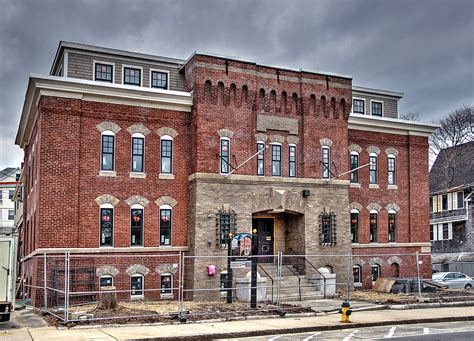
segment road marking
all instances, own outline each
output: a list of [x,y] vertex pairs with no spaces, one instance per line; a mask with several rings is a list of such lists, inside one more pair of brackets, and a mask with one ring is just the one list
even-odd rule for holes
[[423,334],[429,334],[430,332],[429,333],[429,328],[423,328]]
[[314,337],[321,334],[322,333],[318,332],[302,340],[303,341],[308,341],[312,339]]
[[343,341],[349,341],[352,337],[356,336],[354,335],[360,331],[358,330],[354,330],[354,331],[343,339]]
[[268,340],[268,341],[272,341],[275,340],[281,336],[282,335],[278,335],[273,337],[269,339]]
[[387,333],[388,334],[384,335],[384,338],[392,338],[395,332],[396,328],[397,327],[391,327]]

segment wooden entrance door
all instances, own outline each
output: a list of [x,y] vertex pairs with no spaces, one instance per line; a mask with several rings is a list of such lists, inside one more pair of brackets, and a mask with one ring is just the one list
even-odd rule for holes
[[274,219],[270,218],[254,218],[253,221],[253,229],[257,229],[257,255],[262,256],[267,255],[270,257],[259,257],[257,262],[264,263],[269,263],[273,262],[274,248]]

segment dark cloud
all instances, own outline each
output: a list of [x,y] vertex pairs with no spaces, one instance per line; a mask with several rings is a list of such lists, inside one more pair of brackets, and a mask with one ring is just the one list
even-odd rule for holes
[[382,1],[378,0],[278,1],[177,1],[115,0],[85,1],[44,0],[40,1],[0,0],[0,167],[17,166],[21,160],[21,150],[13,146],[29,73],[48,74],[59,41],[64,40],[181,58],[187,58],[194,50],[207,51],[246,58],[265,64],[285,66],[310,70],[320,70],[352,75],[355,84],[404,92],[406,97],[401,101],[401,112],[418,111],[425,122],[435,120],[463,104],[474,104],[474,2],[470,0],[420,0]]

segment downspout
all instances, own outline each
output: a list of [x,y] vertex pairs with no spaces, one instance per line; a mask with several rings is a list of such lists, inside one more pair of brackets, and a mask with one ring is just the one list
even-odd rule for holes
[[[300,69],[299,85],[300,87],[300,110],[302,119],[301,126],[301,132],[302,130],[300,148],[297,148],[297,155],[305,155],[304,150],[304,145],[305,137],[304,139],[305,133],[304,135],[305,129],[305,116],[304,107],[302,78],[302,69]],[[301,169],[300,174],[303,178],[305,177],[304,170],[304,159],[300,158],[299,166],[298,168]],[[297,173],[296,175],[298,176],[298,170],[297,168]]]

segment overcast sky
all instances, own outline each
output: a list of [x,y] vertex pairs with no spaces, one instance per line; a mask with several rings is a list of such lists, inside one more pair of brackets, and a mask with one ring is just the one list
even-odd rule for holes
[[59,41],[63,40],[186,59],[195,50],[205,51],[251,59],[258,63],[346,74],[353,76],[353,84],[404,92],[400,112],[420,112],[422,121],[430,122],[465,104],[474,104],[474,0],[399,0],[261,1],[157,1],[126,0],[122,1],[0,0],[0,168],[20,165],[22,153],[14,143],[29,73],[48,75]]

